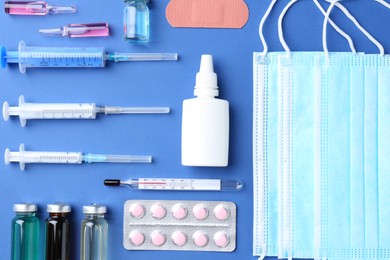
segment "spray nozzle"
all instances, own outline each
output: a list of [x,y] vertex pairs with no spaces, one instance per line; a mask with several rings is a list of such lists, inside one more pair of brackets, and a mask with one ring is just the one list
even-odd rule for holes
[[213,59],[211,55],[202,55],[201,58],[200,71],[198,72],[205,73],[209,72],[214,73],[213,63]]
[[217,83],[217,75],[214,71],[213,64],[213,59],[212,55],[202,55],[201,58],[200,68],[199,71],[196,76],[196,84],[194,92],[194,95],[200,97],[214,97],[219,95],[219,93]]

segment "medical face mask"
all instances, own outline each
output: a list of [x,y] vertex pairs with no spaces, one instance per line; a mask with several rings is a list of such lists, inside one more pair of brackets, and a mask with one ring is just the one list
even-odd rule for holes
[[[283,16],[295,1],[291,1],[279,17],[279,35],[286,52],[267,53],[266,44],[264,53],[254,53],[254,143],[253,147],[254,165],[254,243],[253,254],[261,257],[274,256],[281,258],[352,259],[390,259],[390,202],[390,161],[386,157],[390,152],[390,56],[356,54],[351,39],[328,18],[333,5],[339,7],[352,21],[357,22],[340,3],[333,2],[324,16],[324,52],[291,52],[283,39],[282,24]],[[326,45],[326,26],[328,22],[349,41],[353,53],[328,53]],[[383,47],[359,25],[361,30],[383,51]],[[270,12],[275,1],[273,1],[265,16]],[[265,17],[259,27],[264,25]]]

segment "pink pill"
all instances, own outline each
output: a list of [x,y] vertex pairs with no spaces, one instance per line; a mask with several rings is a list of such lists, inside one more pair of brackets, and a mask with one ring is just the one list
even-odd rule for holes
[[206,233],[202,231],[199,230],[194,233],[192,238],[194,243],[197,247],[203,247],[207,245],[208,241],[208,237]]
[[208,210],[204,204],[197,204],[193,209],[193,213],[196,219],[200,220],[204,220],[203,219],[207,218],[208,214]]
[[214,238],[213,236],[214,242],[217,246],[223,248],[221,247],[226,247],[229,243],[229,239],[227,233],[223,231],[218,231],[220,232],[215,233]]
[[134,203],[130,206],[129,210],[132,217],[133,216],[135,218],[141,218],[143,217],[145,213],[145,209],[143,205],[139,203]]
[[143,233],[137,230],[133,230],[129,235],[130,242],[134,245],[137,246],[139,246],[143,244],[145,240],[145,237]]
[[185,245],[187,241],[187,237],[186,234],[181,231],[175,231],[172,235],[172,240],[174,244],[181,247],[181,246]]
[[175,218],[179,220],[184,219],[187,215],[187,208],[181,203],[177,203],[179,204],[175,204],[172,209],[172,213],[174,217]]
[[153,245],[158,246],[163,246],[161,245],[165,244],[166,240],[166,236],[160,231],[156,230],[157,231],[153,231],[151,235],[151,240]]
[[226,206],[222,204],[218,204],[214,209],[214,213],[215,217],[219,220],[226,220],[229,216],[230,215],[229,211],[226,207]]
[[152,205],[151,209],[151,213],[153,217],[157,219],[161,219],[165,217],[166,215],[166,208],[162,205],[159,203],[155,203],[157,204]]

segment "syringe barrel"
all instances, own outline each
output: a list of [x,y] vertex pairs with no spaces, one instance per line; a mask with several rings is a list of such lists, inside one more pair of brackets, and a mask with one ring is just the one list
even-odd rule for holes
[[72,153],[60,152],[35,152],[25,151],[23,143],[22,145],[21,143],[19,152],[12,152],[7,148],[4,155],[5,163],[8,164],[11,162],[19,162],[21,171],[25,169],[25,164],[30,163],[50,163],[73,164],[82,164],[82,154],[76,152]]
[[71,103],[67,104],[38,103],[25,103],[23,107],[19,107],[19,116],[21,116],[25,119],[94,119],[96,116],[96,108],[95,104],[86,104],[88,103],[80,104],[75,104]]
[[34,163],[51,163],[72,164],[82,164],[82,157],[81,153],[73,152],[41,152],[27,151],[21,152],[23,153],[17,152],[10,152],[9,162],[13,162]]
[[31,119],[95,119],[97,111],[96,105],[93,103],[50,103],[26,103],[23,96],[19,96],[19,106],[17,107],[9,106],[7,101],[3,104],[3,118],[7,121],[9,116],[19,116],[22,127],[26,125],[26,120]]
[[19,68],[22,73],[26,72],[26,68],[44,68],[77,67],[93,68],[100,67],[105,67],[105,55],[104,48],[96,47],[40,47],[26,46],[24,42],[20,40],[18,54]]

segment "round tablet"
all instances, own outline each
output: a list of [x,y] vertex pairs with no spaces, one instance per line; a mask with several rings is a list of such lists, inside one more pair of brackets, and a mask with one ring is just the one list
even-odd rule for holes
[[139,246],[143,244],[145,240],[145,237],[143,233],[137,230],[132,230],[134,231],[130,232],[129,237],[131,243],[136,246]]
[[192,238],[194,243],[197,247],[203,247],[207,245],[208,241],[208,237],[206,233],[202,231],[199,230],[194,233]]
[[151,240],[153,245],[158,246],[163,246],[161,245],[165,244],[166,240],[166,237],[161,231],[157,230],[156,230],[151,233]]
[[220,232],[215,233],[214,237],[213,237],[215,245],[222,248],[222,247],[226,247],[229,243],[229,238],[226,232],[222,231],[218,231]]
[[161,219],[165,217],[166,215],[166,209],[162,204],[158,203],[154,204],[153,204],[151,208],[151,213],[153,217],[157,219]]
[[172,213],[175,219],[179,219],[177,220],[184,219],[187,215],[187,208],[181,203],[177,203],[179,204],[175,204],[172,209]]
[[175,231],[172,235],[172,239],[173,243],[177,246],[181,246],[180,247],[186,244],[187,240],[187,238],[186,234],[181,231]]
[[226,220],[229,216],[230,215],[229,211],[224,204],[218,204],[214,209],[214,213],[215,217],[219,220]]
[[143,205],[139,203],[134,203],[130,206],[129,210],[132,217],[133,216],[135,218],[141,218],[143,217],[145,213],[145,209]]
[[207,218],[208,214],[208,210],[204,204],[196,204],[193,209],[193,213],[196,219],[201,220]]

